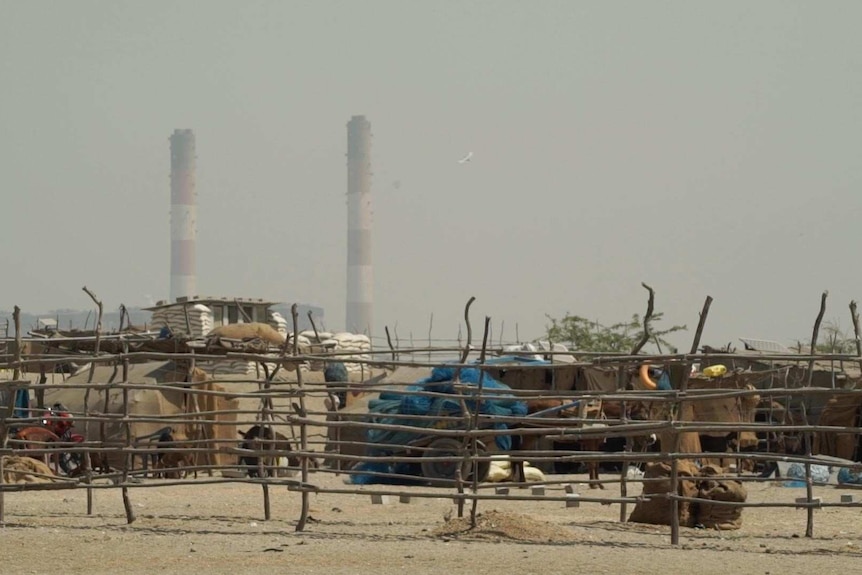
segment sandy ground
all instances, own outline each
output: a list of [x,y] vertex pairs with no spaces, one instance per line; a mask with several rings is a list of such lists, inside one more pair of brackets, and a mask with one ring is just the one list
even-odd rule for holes
[[[468,572],[472,574],[499,573],[569,573],[620,574],[677,573],[694,570],[700,575],[734,573],[784,574],[853,573],[862,565],[862,508],[823,508],[816,511],[814,538],[805,538],[806,511],[793,508],[745,510],[741,530],[724,532],[683,528],[679,547],[670,546],[670,527],[619,522],[620,506],[589,503],[567,508],[564,501],[479,501],[479,528],[469,531],[469,503],[465,508],[467,519],[459,521],[449,488],[397,487],[399,491],[431,493],[432,497],[410,497],[409,503],[392,494],[384,504],[372,504],[370,493],[391,488],[367,485],[364,495],[318,493],[310,495],[310,519],[304,532],[295,532],[302,497],[283,486],[271,487],[272,519],[264,522],[262,488],[254,484],[160,486],[158,480],[144,480],[147,486],[130,490],[136,521],[127,526],[119,489],[94,491],[94,515],[87,516],[85,490],[9,492],[5,494],[5,526],[0,529],[0,572],[24,574],[107,574],[196,573],[221,574],[286,572],[318,574]],[[795,501],[805,490],[763,483],[748,485],[749,501]],[[862,500],[862,492],[825,486],[814,489],[823,502],[838,502],[842,493]],[[343,477],[318,473],[311,480],[320,487],[344,488]],[[546,496],[565,497],[562,484],[545,488]],[[532,489],[511,489],[512,495],[531,496]],[[600,494],[580,485],[582,497]],[[610,486],[600,496],[612,496],[619,491]],[[570,476],[565,480],[582,481],[584,476]]]

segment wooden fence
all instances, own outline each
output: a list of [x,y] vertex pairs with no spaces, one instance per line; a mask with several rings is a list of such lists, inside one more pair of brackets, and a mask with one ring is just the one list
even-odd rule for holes
[[[541,416],[495,415],[472,408],[500,398],[500,390],[484,385],[488,359],[503,352],[487,346],[487,334],[480,349],[472,347],[470,329],[464,347],[375,351],[362,361],[368,373],[389,374],[359,382],[327,383],[306,368],[308,364],[340,360],[339,354],[301,354],[297,347],[264,353],[205,353],[99,352],[99,343],[112,336],[96,335],[94,352],[29,356],[21,352],[27,340],[17,327],[16,337],[5,342],[12,351],[0,357],[0,369],[8,369],[13,377],[0,383],[3,400],[0,428],[0,522],[4,523],[6,494],[23,490],[86,489],[88,514],[92,514],[96,490],[120,490],[128,523],[135,521],[131,491],[154,486],[239,482],[261,485],[264,517],[270,519],[270,487],[284,485],[303,501],[296,529],[302,531],[308,519],[310,493],[348,493],[360,496],[451,497],[457,502],[459,516],[469,513],[474,525],[479,503],[495,499],[571,501],[569,494],[549,495],[523,481],[479,482],[479,468],[495,458],[485,448],[499,437],[550,436],[577,441],[625,437],[625,450],[617,453],[578,449],[566,443],[563,448],[507,451],[510,461],[542,464],[622,461],[622,473],[603,482],[620,484],[620,496],[578,496],[581,503],[611,503],[620,505],[620,521],[627,521],[629,507],[647,498],[663,498],[671,508],[671,541],[678,544],[680,502],[749,507],[788,506],[806,508],[806,536],[813,536],[815,508],[830,506],[860,506],[858,502],[821,502],[813,497],[812,465],[844,466],[856,470],[857,464],[815,454],[815,438],[826,433],[848,434],[858,439],[861,427],[817,425],[804,414],[801,421],[782,416],[777,422],[686,420],[686,406],[705,401],[739,401],[756,396],[803,404],[815,397],[862,397],[854,379],[842,388],[821,388],[812,386],[702,389],[690,386],[690,366],[715,357],[697,353],[649,356],[640,354],[579,354],[576,364],[522,364],[517,369],[609,368],[620,373],[616,391],[557,389],[505,391],[521,401],[553,400],[569,406],[598,400],[622,404],[621,416],[600,422],[583,414],[565,417],[553,411]],[[725,477],[744,482],[774,480],[743,472],[743,461],[762,465],[778,461],[804,465],[805,499],[777,503],[721,502],[681,496],[680,461],[705,458],[733,459],[737,464]],[[38,391],[40,397],[75,390],[81,402],[69,410],[77,428],[89,430],[82,442],[22,441],[14,433],[23,427],[42,425],[43,405],[23,417],[14,417],[16,390]],[[371,398],[382,392],[429,399],[445,397],[460,404],[456,414],[428,416],[403,414],[370,418],[331,407],[333,395],[359,393]],[[743,432],[801,437],[802,449],[789,455],[766,440],[759,450],[705,453],[680,450],[681,438],[690,433],[732,434]],[[47,482],[7,483],[8,458],[24,455],[55,462],[58,452],[73,454],[82,461],[78,474],[41,477]],[[670,391],[629,390],[627,374],[645,362],[684,368],[683,384]],[[649,481],[627,475],[628,465],[661,461],[671,465],[670,486],[665,494],[629,495],[630,484]],[[443,366],[454,371],[454,394],[412,389],[416,381],[397,381],[398,368],[430,368]],[[88,380],[35,383],[23,375],[29,366],[62,366],[73,362],[87,365]],[[196,377],[197,364],[241,360],[268,366],[259,377]],[[452,481],[437,480],[419,489],[398,487],[401,481],[417,482],[417,476],[401,469],[423,463],[455,468]],[[144,382],[128,375],[135,365],[169,360],[184,377],[174,381]],[[135,412],[135,394],[177,394],[182,408],[171,412]],[[255,425],[284,434],[291,451],[267,440],[245,445],[235,432]],[[759,359],[807,364],[810,370],[815,361],[859,362],[860,356],[776,354]],[[328,473],[375,480],[374,485],[350,484],[330,489],[316,481]],[[367,441],[369,429],[382,434],[410,433],[423,439],[410,444]],[[660,452],[634,452],[635,439],[654,433],[663,436]],[[187,430],[182,438],[159,442],[153,434],[136,433],[140,429],[168,428]],[[632,420],[625,406],[644,402],[653,407],[649,419]],[[453,440],[458,452],[443,455],[430,444],[439,437]],[[182,467],[154,468],[154,463],[168,454],[183,462]],[[479,382],[461,384],[463,370],[479,367]],[[548,474],[542,486],[569,484],[573,479]],[[111,367],[111,378],[96,378],[96,366]],[[430,358],[423,362],[399,360],[402,355]],[[256,465],[241,467],[240,458],[256,458]],[[96,470],[105,459],[113,462],[107,469]],[[177,474],[183,476],[154,478],[154,474]],[[729,352],[722,359],[743,358]]]

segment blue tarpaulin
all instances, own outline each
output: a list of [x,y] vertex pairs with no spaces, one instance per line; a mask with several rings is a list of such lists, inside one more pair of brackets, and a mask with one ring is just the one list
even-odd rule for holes
[[[465,368],[460,371],[459,378],[460,384],[466,387],[459,396],[453,382],[456,372],[455,367],[436,367],[428,378],[420,380],[403,391],[383,391],[378,398],[369,402],[369,414],[371,422],[416,427],[416,431],[369,429],[366,434],[369,443],[380,445],[368,448],[368,454],[374,456],[396,455],[400,450],[396,446],[405,446],[428,435],[423,429],[463,429],[461,421],[445,419],[464,416],[461,406],[462,398],[470,412],[498,416],[526,416],[527,405],[511,394],[511,388],[474,368]],[[401,473],[388,464],[366,463],[356,469],[388,473]],[[512,437],[504,435],[495,437],[497,448],[503,452],[512,448]],[[353,475],[352,483],[382,482],[370,476]],[[509,429],[505,423],[499,422],[489,427],[498,430]],[[482,380],[482,399],[476,398],[480,376]],[[409,416],[439,416],[441,419],[421,419]],[[426,392],[441,395],[426,395],[421,392]]]

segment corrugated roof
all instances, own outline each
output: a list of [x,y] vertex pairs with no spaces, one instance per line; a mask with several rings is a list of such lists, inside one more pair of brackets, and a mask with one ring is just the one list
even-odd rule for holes
[[747,350],[785,354],[795,353],[785,346],[775,341],[749,338],[738,338],[744,343]]

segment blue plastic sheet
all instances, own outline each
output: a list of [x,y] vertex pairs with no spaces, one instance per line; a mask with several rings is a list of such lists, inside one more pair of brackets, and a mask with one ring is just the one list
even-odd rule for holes
[[[428,435],[424,430],[431,428],[462,429],[462,423],[444,418],[462,416],[461,399],[470,411],[495,416],[524,416],[528,413],[526,403],[517,399],[511,392],[511,388],[474,368],[465,368],[460,371],[459,378],[460,384],[467,387],[460,396],[457,392],[453,380],[456,374],[456,367],[436,367],[429,377],[421,380],[401,391],[385,391],[380,393],[379,398],[369,401],[369,419],[376,423],[415,427],[416,431],[402,431],[369,429],[366,434],[368,443],[377,445],[368,449],[368,455],[377,456],[397,455],[401,450],[396,446],[406,446]],[[397,473],[410,472],[409,466],[395,470],[394,466],[372,462],[357,466],[356,470],[380,473]],[[359,484],[392,482],[367,474],[352,475],[351,482]],[[508,452],[512,446],[512,436],[500,435],[495,438],[497,449]],[[505,423],[494,423],[491,428],[499,430],[509,429]],[[482,381],[482,399],[477,398],[480,376]],[[439,416],[440,419],[422,419],[410,416]],[[441,395],[425,395],[421,392],[435,393]]]

